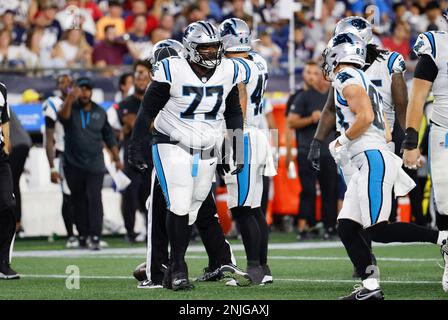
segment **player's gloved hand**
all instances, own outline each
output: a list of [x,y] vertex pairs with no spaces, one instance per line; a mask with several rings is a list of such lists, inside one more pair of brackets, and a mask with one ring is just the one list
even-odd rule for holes
[[350,161],[350,155],[348,151],[348,146],[347,146],[350,141],[345,135],[346,134],[342,134],[342,135],[333,141],[329,144],[329,150],[335,161],[339,166],[343,167],[349,163]]
[[310,148],[307,159],[311,162],[311,167],[317,171],[320,171],[320,157],[321,141],[317,140],[318,139],[313,139],[310,145]]
[[244,164],[236,164],[236,169],[230,173],[233,175],[236,175],[240,173],[243,169],[244,168]]
[[129,144],[128,149],[128,163],[133,167],[139,171],[143,171],[147,169],[148,167],[142,155],[141,145],[139,142],[133,141]]
[[222,176],[223,176],[228,172],[230,171],[230,165],[225,163],[221,163],[217,164],[217,166],[216,170],[217,170],[219,175]]

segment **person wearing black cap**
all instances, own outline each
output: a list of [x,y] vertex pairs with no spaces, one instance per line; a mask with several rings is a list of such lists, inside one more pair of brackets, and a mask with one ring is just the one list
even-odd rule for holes
[[101,107],[91,100],[93,85],[91,79],[82,77],[78,79],[75,86],[68,94],[58,116],[64,127],[65,135],[64,170],[71,193],[75,214],[75,219],[79,235],[80,247],[86,247],[86,240],[89,235],[92,250],[99,250],[102,226],[103,212],[101,193],[105,167],[103,155],[103,145],[107,146],[117,169],[122,169],[123,166],[119,159],[117,143],[112,129],[108,122],[106,113]]

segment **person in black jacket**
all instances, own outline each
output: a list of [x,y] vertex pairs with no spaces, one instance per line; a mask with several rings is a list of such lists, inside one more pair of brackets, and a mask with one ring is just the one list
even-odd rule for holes
[[105,169],[103,154],[103,148],[105,143],[118,170],[124,168],[119,158],[117,143],[112,129],[108,123],[106,113],[101,107],[91,100],[93,84],[89,78],[80,78],[76,81],[76,85],[68,94],[64,102],[63,107],[58,116],[64,127],[65,135],[64,169],[68,185],[71,191],[75,214],[75,219],[79,234],[80,247],[86,247],[87,236],[91,236],[91,250],[100,250],[100,239],[102,227],[103,211],[101,193]]

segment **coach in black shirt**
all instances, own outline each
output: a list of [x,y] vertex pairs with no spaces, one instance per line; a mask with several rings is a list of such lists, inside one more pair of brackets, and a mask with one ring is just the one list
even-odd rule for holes
[[9,108],[7,102],[7,92],[4,84],[0,82],[0,279],[18,279],[19,275],[15,271],[10,268],[10,254],[16,227],[15,210],[15,198],[13,192],[13,183],[11,170],[9,162],[10,141],[9,138]]
[[335,232],[334,228],[336,223],[337,209],[337,196],[336,192],[337,180],[337,170],[336,165],[329,152],[328,145],[335,137],[334,131],[322,145],[321,152],[321,169],[318,173],[312,169],[307,159],[310,145],[315,133],[322,109],[327,99],[330,85],[323,77],[317,65],[313,65],[317,72],[316,75],[317,79],[309,90],[304,91],[297,96],[294,101],[287,119],[288,126],[296,130],[296,139],[298,147],[298,153],[297,157],[299,169],[299,176],[302,188],[300,196],[299,219],[299,240],[307,237],[305,220],[310,228],[316,223],[315,218],[316,182],[318,179],[322,196],[322,218],[325,229],[324,237],[328,238]]
[[122,165],[119,159],[117,143],[112,129],[108,123],[106,113],[101,107],[91,100],[93,85],[89,78],[81,78],[76,81],[76,85],[67,96],[64,102],[63,107],[58,116],[64,127],[65,136],[64,169],[68,185],[70,189],[75,213],[75,219],[80,239],[80,246],[86,247],[86,237],[91,236],[91,249],[96,250],[100,249],[99,245],[102,227],[103,211],[101,193],[105,169],[103,154],[104,143],[108,148],[117,168],[121,169]]

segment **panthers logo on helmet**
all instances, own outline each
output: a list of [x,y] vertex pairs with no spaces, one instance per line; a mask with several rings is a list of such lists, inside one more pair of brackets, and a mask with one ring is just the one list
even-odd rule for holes
[[346,33],[338,35],[333,39],[333,46],[336,46],[343,43],[347,43],[354,44],[354,43],[351,37]]
[[350,21],[350,24],[359,30],[362,30],[366,28],[367,26],[365,21],[361,19],[354,19]]
[[236,32],[234,28],[230,22],[227,22],[223,24],[220,36],[222,37],[228,35],[228,34],[232,35],[237,36]]

